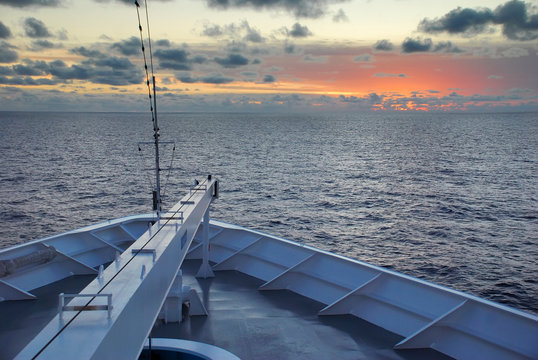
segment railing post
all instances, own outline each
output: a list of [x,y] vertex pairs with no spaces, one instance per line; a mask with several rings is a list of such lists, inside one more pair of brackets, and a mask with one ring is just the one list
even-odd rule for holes
[[209,245],[210,247],[209,240],[209,206],[204,214],[203,221],[202,242],[203,254],[202,263],[196,275],[197,278],[202,278],[215,277],[211,267],[209,263]]

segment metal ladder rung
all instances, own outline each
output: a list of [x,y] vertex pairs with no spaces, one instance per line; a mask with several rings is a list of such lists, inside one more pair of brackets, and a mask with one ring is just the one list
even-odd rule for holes
[[[60,318],[64,311],[88,311],[103,310],[107,310],[107,318],[111,318],[112,302],[112,294],[69,294],[59,293],[59,312]],[[75,298],[78,297],[107,297],[107,305],[65,305],[65,298]]]

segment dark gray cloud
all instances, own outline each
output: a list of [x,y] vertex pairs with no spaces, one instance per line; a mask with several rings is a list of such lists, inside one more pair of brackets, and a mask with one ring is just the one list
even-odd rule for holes
[[0,5],[2,5],[21,8],[25,7],[29,7],[33,6],[38,7],[55,7],[61,5],[61,1],[59,0],[0,0]]
[[220,65],[226,68],[235,68],[241,66],[247,65],[249,62],[248,58],[245,57],[240,54],[229,54],[227,57],[223,58],[219,57],[215,57],[214,60]]
[[8,66],[0,66],[0,75],[13,75],[14,73],[12,67]]
[[234,81],[234,79],[230,77],[227,77],[221,74],[215,73],[217,74],[212,74],[200,77],[193,77],[189,74],[185,74],[177,76],[178,80],[184,83],[197,83],[220,84],[226,84]]
[[282,95],[278,94],[276,95],[275,95],[270,98],[273,103],[284,104],[290,105],[303,103],[306,99],[300,95],[298,94]]
[[494,23],[503,25],[503,34],[508,38],[512,40],[526,41],[527,40],[534,40],[538,38],[538,13],[536,13],[536,8],[530,4],[525,4],[523,1],[513,0],[497,7],[494,12],[495,18]]
[[117,86],[141,83],[143,77],[141,69],[133,64],[129,59],[110,56],[106,56],[97,59],[89,58],[85,60],[80,64],[75,64],[68,67],[62,60],[55,60],[49,64],[51,74],[55,77],[62,80],[87,80],[93,83],[113,85]]
[[18,54],[16,51],[12,50],[13,46],[8,43],[4,41],[0,42],[0,63],[10,63],[14,62],[18,60]]
[[386,39],[382,39],[384,40],[380,40],[375,43],[373,48],[377,51],[391,51],[394,49],[394,45],[388,40]]
[[160,49],[154,52],[154,56],[159,60],[159,64],[161,68],[177,70],[191,70],[192,66],[192,62],[189,58],[189,52],[184,49]]
[[487,8],[475,10],[468,8],[463,9],[460,7],[451,11],[442,17],[434,19],[435,20],[424,19],[420,22],[418,27],[420,31],[428,33],[434,33],[447,32],[452,34],[461,33],[475,34],[485,32],[487,27],[491,22],[493,18],[493,12]]
[[161,40],[158,40],[154,43],[158,46],[165,47],[170,47],[171,45],[170,41],[167,39],[159,39]]
[[205,23],[203,31],[202,29],[202,35],[210,37],[219,37],[223,35],[224,35],[224,31],[222,27],[220,25],[212,24],[214,25],[206,24]]
[[111,47],[117,50],[122,54],[126,56],[141,54],[141,43],[139,38],[133,36],[129,38],[129,39],[114,43]]
[[464,52],[463,50],[453,44],[449,41],[445,41],[447,42],[440,42],[434,45],[431,51],[436,52],[457,53],[461,53]]
[[33,38],[43,38],[52,37],[52,35],[49,31],[44,23],[36,18],[31,17],[24,20],[24,29],[27,36]]
[[339,9],[337,13],[333,16],[332,20],[337,23],[342,22],[349,22],[349,19],[343,10],[344,9]]
[[433,45],[433,44],[432,40],[428,38],[423,40],[420,38],[413,39],[408,37],[403,41],[402,46],[402,52],[404,53],[423,52],[427,52],[431,50]]
[[[11,69],[12,74],[17,76],[7,79],[5,83],[15,85],[38,85],[62,83],[69,82],[73,80],[84,80],[99,84],[118,85],[138,84],[142,82],[142,74],[141,70],[126,58],[121,58],[103,55],[98,58],[88,58],[78,64],[68,65],[61,60],[56,60],[49,62],[24,59],[21,64],[13,65]],[[44,78],[39,78],[35,79],[31,76],[47,76],[52,74],[52,79]]]
[[11,37],[12,35],[10,29],[0,21],[0,39],[6,39]]
[[[96,2],[101,3],[109,3],[113,2],[120,3],[130,6],[133,6],[134,4],[134,0],[95,0]],[[168,2],[173,0],[153,0],[155,1]],[[138,1],[142,7],[143,5],[143,1],[139,0]]]
[[255,43],[261,43],[265,42],[265,39],[257,29],[251,27],[248,23],[248,22],[244,21],[242,24],[242,28],[244,29],[246,33],[244,37],[243,38],[244,41]]
[[423,32],[428,33],[437,33],[446,32],[452,34],[474,35],[487,32],[489,27],[493,25],[501,25],[503,34],[509,39],[522,41],[538,39],[538,15],[535,8],[532,4],[517,0],[511,0],[493,10],[487,8],[477,9],[463,8],[459,7],[449,12],[443,16],[432,20],[425,18],[419,24],[418,29]]
[[266,74],[266,76],[265,74],[262,81],[265,83],[272,83],[276,81],[276,80],[275,76],[274,76],[270,74]]
[[234,79],[230,77],[223,76],[222,74],[211,74],[213,75],[205,76],[200,78],[201,82],[205,83],[214,84],[224,84],[229,83],[234,81]]
[[7,85],[28,85],[32,86],[45,85],[54,85],[58,84],[58,81],[51,79],[45,78],[41,78],[35,79],[31,77],[21,77],[17,76],[13,77],[9,77],[0,76],[0,84]]
[[45,39],[38,39],[40,40],[36,40],[32,41],[31,46],[27,48],[32,51],[41,51],[46,49],[61,48],[63,44],[57,44]]
[[195,55],[189,60],[193,63],[198,64],[203,64],[207,62],[208,60],[206,56],[201,54],[197,55]]
[[13,65],[12,68],[14,74],[24,76],[33,76],[48,75],[48,64],[44,61],[34,61],[27,59],[25,59],[22,64]]
[[232,23],[224,26],[213,24],[204,24],[204,28],[201,33],[202,35],[214,38],[227,37],[237,41],[241,40],[245,42],[258,43],[262,43],[266,41],[265,37],[261,33],[258,29],[254,28],[245,20],[238,24]]
[[199,82],[199,79],[191,76],[192,75],[188,74],[186,75],[181,75],[177,76],[177,79],[182,82],[185,83],[195,83]]
[[95,58],[104,57],[105,55],[99,51],[97,50],[89,49],[83,46],[81,47],[73,48],[68,51],[71,52],[71,53],[90,58]]
[[287,31],[288,35],[295,38],[305,38],[312,35],[312,33],[308,28],[307,26],[304,26],[297,22],[292,27],[292,29]]
[[[371,93],[362,97],[352,96],[348,96],[340,95],[337,99],[339,103],[349,104],[353,106],[360,106],[366,109],[370,109],[371,106],[375,105],[382,104],[384,100],[384,96],[376,93]],[[333,102],[333,99],[331,98],[326,100]]]
[[208,5],[208,6],[221,9],[236,8],[250,8],[261,11],[269,9],[284,10],[289,12],[298,18],[318,18],[326,14],[328,10],[329,4],[340,3],[344,2],[344,0],[206,0]]

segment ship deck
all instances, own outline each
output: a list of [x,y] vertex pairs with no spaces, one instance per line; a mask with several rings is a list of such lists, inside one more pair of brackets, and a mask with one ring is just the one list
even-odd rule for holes
[[[217,271],[214,278],[198,279],[194,277],[201,260],[186,260],[183,265],[183,283],[197,290],[210,315],[187,317],[181,324],[158,321],[152,331],[152,337],[176,338],[201,342],[218,346],[233,353],[244,360],[255,359],[408,359],[451,359],[445,355],[430,349],[406,350],[394,350],[393,345],[404,338],[351,315],[317,316],[319,312],[325,305],[287,290],[258,291],[263,281],[236,271]],[[38,299],[19,301],[5,301],[0,304],[0,344],[0,359],[11,359],[56,315],[59,292],[78,292],[92,280],[94,276],[73,276],[32,291]]]
[[209,312],[209,316],[193,316],[178,324],[157,323],[151,332],[153,337],[165,337],[192,340],[219,346],[233,353],[242,359],[342,359],[449,359],[451,358],[431,349],[407,350],[394,350],[392,346],[404,338],[351,315],[325,316],[318,316],[318,313],[325,305],[287,290],[258,291],[263,281],[236,271],[217,271],[214,278],[198,279],[193,277],[200,265],[200,260],[186,260],[183,265],[183,284],[196,289]]

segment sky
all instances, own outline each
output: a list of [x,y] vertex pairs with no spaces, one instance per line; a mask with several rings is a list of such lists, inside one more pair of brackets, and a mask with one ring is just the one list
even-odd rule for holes
[[[393,111],[466,111],[471,112],[538,111],[538,1],[502,0],[188,0],[138,0],[149,78],[156,77],[158,109],[162,111],[272,111],[276,112]],[[137,12],[134,1],[118,0],[0,0],[0,110],[57,111],[141,111],[150,110]],[[148,27],[151,35],[151,55],[149,50]],[[148,7],[149,28],[145,20]]]

